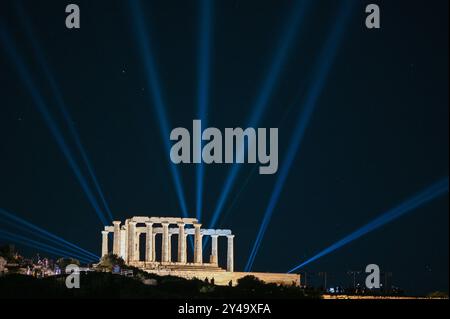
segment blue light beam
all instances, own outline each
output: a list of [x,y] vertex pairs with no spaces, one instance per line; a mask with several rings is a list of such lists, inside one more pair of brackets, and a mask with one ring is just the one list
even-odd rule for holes
[[[138,0],[130,0],[130,6],[133,22],[135,29],[135,34],[137,38],[147,77],[147,84],[148,88],[151,93],[156,113],[159,123],[164,147],[168,157],[170,153],[170,144],[167,139],[170,135],[169,125],[164,105],[156,67],[152,53],[149,37],[146,31],[146,27],[141,14],[142,9]],[[187,207],[182,186],[181,176],[179,174],[176,165],[172,163],[169,158],[169,164],[170,170],[181,209],[184,217],[188,217]]]
[[[220,225],[224,220],[226,220],[228,216],[232,211],[234,207],[237,203],[240,196],[243,192],[258,168],[257,166],[254,166],[243,183],[241,183],[239,188],[235,194],[233,199],[225,212],[221,214],[221,219],[217,221]],[[297,98],[294,99],[294,102],[289,105],[280,121],[279,125],[281,125],[289,114],[291,110],[294,106],[298,104],[297,100],[298,100],[301,91],[299,91]]]
[[[292,10],[292,14],[284,28],[283,36],[280,41],[277,49],[275,53],[270,67],[264,80],[259,93],[252,108],[253,111],[249,119],[247,127],[257,127],[259,121],[268,105],[285,62],[287,54],[297,33],[301,23],[304,19],[305,15],[308,10],[310,3],[309,1],[295,1],[296,5]],[[241,166],[240,164],[234,163],[231,168],[231,171],[226,180],[221,192],[210,223],[208,228],[215,228],[237,177]],[[236,156],[245,156],[239,152]],[[205,246],[207,241],[206,239]]]
[[50,232],[39,227],[12,213],[0,208],[0,215],[6,222],[11,223],[11,222],[17,227],[23,229],[27,229],[26,231],[34,235],[59,245],[64,245],[68,249],[73,251],[79,254],[82,254],[90,258],[93,258],[99,261],[100,257],[72,243]]
[[317,254],[311,258],[288,271],[287,273],[291,273],[320,258],[335,251],[340,248],[357,239],[391,222],[408,213],[409,213],[431,201],[449,192],[449,178],[446,177],[429,187],[392,209],[381,215],[357,230],[348,235]]
[[0,238],[4,238],[6,240],[10,241],[34,248],[53,254],[58,257],[62,257],[66,258],[69,257],[74,257],[81,261],[85,263],[89,263],[93,261],[81,256],[75,255],[77,254],[72,254],[64,250],[59,249],[37,241],[3,230],[0,229]]
[[[6,224],[14,228],[19,231],[31,234],[31,235],[47,241],[57,245],[59,248],[76,255],[81,256],[84,258],[92,260],[97,260],[92,257],[92,256],[82,252],[78,251],[78,250],[64,244],[53,239],[51,239],[41,234],[37,233],[36,233],[25,227],[14,223],[10,221],[2,220],[2,223]],[[30,240],[32,239],[28,237]]]
[[60,130],[56,123],[52,117],[44,100],[34,83],[31,76],[22,60],[21,59],[11,39],[5,31],[3,26],[0,26],[0,38],[3,44],[5,50],[15,65],[21,78],[33,99],[47,126],[51,132],[64,156],[86,195],[90,203],[103,225],[109,224],[96,199],[92,193],[88,184],[83,175],[62,135]]
[[276,181],[276,183],[267,207],[254,244],[246,265],[245,271],[251,271],[256,256],[278,200],[280,196],[291,166],[294,161],[305,132],[311,119],[314,110],[322,90],[326,81],[327,76],[337,53],[339,44],[341,40],[343,32],[350,16],[352,7],[347,0],[341,8],[336,21],[332,28],[331,32],[326,41],[321,53],[312,84],[308,92],[305,103],[302,110],[299,114],[296,127],[287,153]]
[[17,4],[17,10],[22,23],[25,29],[28,38],[32,45],[34,53],[40,65],[44,72],[44,74],[48,81],[57,105],[64,119],[66,124],[84,163],[93,182],[95,188],[102,202],[110,221],[114,220],[113,219],[112,213],[103,193],[91,163],[83,146],[78,133],[69,114],[58,84],[51,72],[42,50],[37,41],[36,37],[33,33],[33,29],[27,18],[22,6]]
[[[198,70],[198,117],[202,122],[203,125],[207,126],[207,112],[209,96],[210,80],[210,56],[212,24],[212,0],[200,0],[200,6],[199,41]],[[203,206],[203,194],[204,172],[204,165],[202,161],[197,167],[196,176],[197,183],[196,204],[196,218],[201,221]],[[199,150],[201,159],[201,147]],[[200,143],[202,143],[201,135],[200,137]]]

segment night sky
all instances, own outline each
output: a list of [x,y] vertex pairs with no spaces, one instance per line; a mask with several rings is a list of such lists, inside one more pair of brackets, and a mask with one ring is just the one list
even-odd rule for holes
[[[448,1],[376,1],[354,1],[354,9],[338,45],[338,50],[293,163],[253,266],[254,271],[285,272],[436,181],[448,175],[449,148],[448,91]],[[170,163],[165,146],[170,136],[162,136],[128,2],[115,0],[101,1],[24,1],[2,0],[0,4],[0,27],[11,39],[82,170],[91,188],[95,190],[54,98],[50,85],[36,57],[24,24],[31,24],[33,37],[42,50],[48,69],[53,76],[115,220],[124,220],[132,216],[182,216],[170,170]],[[0,207],[90,251],[100,255],[102,224],[82,189],[37,107],[18,70],[1,42],[0,58]],[[225,1],[215,1],[212,5],[207,124],[218,128],[246,126],[283,36],[294,6],[294,1]],[[376,263],[385,271],[392,272],[392,283],[411,293],[425,293],[435,290],[448,290],[449,246],[448,193],[393,222],[308,265],[302,271],[327,271],[329,285],[350,285],[349,270],[363,270],[367,264]],[[201,1],[142,1],[141,5],[170,129],[180,126],[190,129],[198,113],[199,62]],[[320,53],[344,1],[314,1],[304,16],[288,50],[266,108],[257,127],[279,127],[279,163],[285,158],[298,118],[322,57]],[[235,234],[235,270],[242,270],[246,263],[278,175],[259,175],[254,164],[242,164],[241,169],[216,227],[232,229]],[[232,164],[205,165],[202,223],[208,226]],[[196,215],[196,164],[178,165],[190,218]],[[381,30],[366,29],[364,6],[375,2],[381,7]],[[65,6],[70,3],[79,4],[81,11],[81,29],[65,28]],[[0,218],[0,227],[24,235],[22,231],[13,228]],[[32,255],[38,250],[17,245],[24,254]],[[225,243],[220,242],[219,253],[225,257]],[[26,20],[19,18],[20,6]]]

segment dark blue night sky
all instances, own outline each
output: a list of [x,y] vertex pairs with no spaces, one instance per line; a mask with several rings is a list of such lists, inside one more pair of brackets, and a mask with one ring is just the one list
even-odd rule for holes
[[[204,227],[231,228],[235,234],[235,269],[245,269],[265,215],[266,225],[250,268],[256,271],[286,272],[344,237],[442,179],[447,178],[447,191],[423,205],[297,270],[311,272],[311,280],[321,284],[317,272],[327,271],[329,285],[350,285],[349,270],[363,270],[367,264],[377,263],[383,271],[392,272],[391,284],[415,294],[448,289],[449,246],[448,219],[449,104],[448,95],[448,1],[351,1],[346,10],[347,1],[211,1],[126,1],[18,1],[8,0],[0,2],[0,208],[99,255],[103,223],[112,220],[124,220],[132,216],[183,216],[183,211],[172,173],[177,170],[189,218],[200,214]],[[200,174],[198,164],[171,165],[168,152],[170,129],[181,126],[190,129],[196,117],[213,127],[279,127],[279,171],[273,175],[259,175],[255,164],[205,164]],[[375,2],[381,7],[381,30],[365,28],[365,6]],[[81,29],[65,28],[65,6],[76,2],[81,8]],[[0,230],[38,239],[12,225],[0,213]],[[280,191],[270,216],[265,213],[275,191]],[[17,244],[23,253],[30,256],[41,250]],[[236,175],[224,196],[224,185],[234,171]],[[0,237],[0,244],[14,241]],[[225,240],[218,249],[225,249]]]

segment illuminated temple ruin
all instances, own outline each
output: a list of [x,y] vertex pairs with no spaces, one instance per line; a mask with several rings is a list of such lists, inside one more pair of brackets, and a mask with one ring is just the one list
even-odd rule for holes
[[[190,279],[193,278],[214,280],[215,284],[225,285],[231,283],[235,285],[238,279],[247,275],[252,275],[268,283],[276,283],[286,285],[300,285],[300,275],[293,274],[271,273],[250,273],[234,271],[234,235],[231,230],[223,229],[203,229],[196,218],[150,217],[135,216],[126,220],[124,224],[119,221],[114,221],[112,226],[106,226],[102,232],[102,256],[111,251],[108,241],[108,234],[113,232],[112,252],[122,258],[127,265],[134,266],[146,271],[160,275],[172,275]],[[219,237],[226,237],[226,268],[220,268],[219,263]],[[211,244],[210,254],[205,262],[203,250],[203,240],[204,236],[209,236]],[[188,236],[193,236],[194,251],[192,260],[188,261]],[[158,253],[157,236],[160,236],[160,249]],[[172,246],[177,246],[177,253],[172,252]],[[145,241],[142,245],[141,238]],[[176,244],[172,242],[176,239]]]

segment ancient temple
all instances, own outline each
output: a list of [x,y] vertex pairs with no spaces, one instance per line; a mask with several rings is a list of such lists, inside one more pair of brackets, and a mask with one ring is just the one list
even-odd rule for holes
[[[216,284],[235,284],[238,278],[251,274],[267,282],[275,282],[281,284],[300,284],[300,275],[292,274],[254,273],[234,272],[234,235],[229,229],[204,229],[197,219],[193,218],[159,217],[150,217],[136,216],[126,220],[123,224],[119,221],[114,221],[112,226],[106,226],[102,232],[102,256],[109,253],[108,233],[113,233],[112,252],[123,258],[126,264],[140,268],[145,271],[163,275],[172,275],[186,278],[213,279]],[[219,247],[218,242],[220,237],[224,237],[226,241],[226,268],[219,267]],[[211,252],[206,259],[203,252],[206,235],[210,238]],[[193,259],[188,261],[188,244],[189,236],[192,236],[193,244]],[[172,253],[172,240],[176,240],[177,253]],[[159,236],[160,247],[157,247],[157,236]],[[142,257],[141,250],[146,251]],[[141,244],[142,239],[145,243]]]

